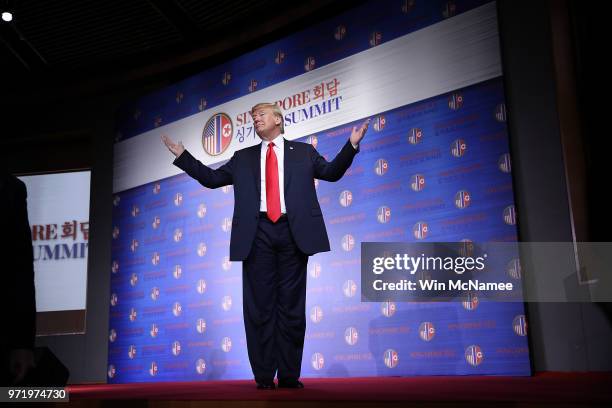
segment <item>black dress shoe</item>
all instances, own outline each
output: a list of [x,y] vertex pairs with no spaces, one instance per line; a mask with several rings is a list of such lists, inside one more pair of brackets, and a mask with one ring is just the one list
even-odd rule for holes
[[304,388],[304,387],[303,383],[298,380],[287,380],[283,381],[279,380],[278,387],[281,388],[287,388],[300,389]]
[[257,382],[257,389],[271,390],[275,389],[275,386],[274,382]]

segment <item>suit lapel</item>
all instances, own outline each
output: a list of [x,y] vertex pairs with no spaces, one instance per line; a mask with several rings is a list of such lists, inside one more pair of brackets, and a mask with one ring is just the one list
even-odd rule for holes
[[253,169],[252,173],[254,177],[254,181],[256,186],[257,192],[257,200],[261,195],[261,148],[262,142],[261,142],[252,149],[251,160],[252,161],[251,165]]

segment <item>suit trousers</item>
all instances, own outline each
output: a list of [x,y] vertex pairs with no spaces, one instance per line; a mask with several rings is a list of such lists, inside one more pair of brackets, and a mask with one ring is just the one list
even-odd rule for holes
[[248,256],[243,262],[243,311],[249,360],[256,382],[272,382],[276,374],[280,381],[298,380],[300,375],[306,323],[305,306],[308,256],[299,250],[292,236],[286,215],[273,224],[263,213],[259,218],[258,226],[252,248]]

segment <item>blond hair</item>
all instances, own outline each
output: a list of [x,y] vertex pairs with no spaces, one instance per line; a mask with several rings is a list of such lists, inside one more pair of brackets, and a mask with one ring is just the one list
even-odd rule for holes
[[273,114],[278,117],[279,117],[281,121],[280,124],[280,130],[281,134],[284,134],[284,120],[282,112],[280,108],[277,104],[273,103],[263,102],[257,104],[251,108],[251,114],[252,114],[258,109],[267,108],[271,109]]

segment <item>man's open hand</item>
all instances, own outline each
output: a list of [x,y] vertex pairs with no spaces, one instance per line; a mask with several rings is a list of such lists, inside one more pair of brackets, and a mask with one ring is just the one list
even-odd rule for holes
[[166,135],[162,135],[161,138],[164,143],[169,150],[177,157],[181,155],[184,152],[185,148],[182,142],[175,143],[173,140]]

